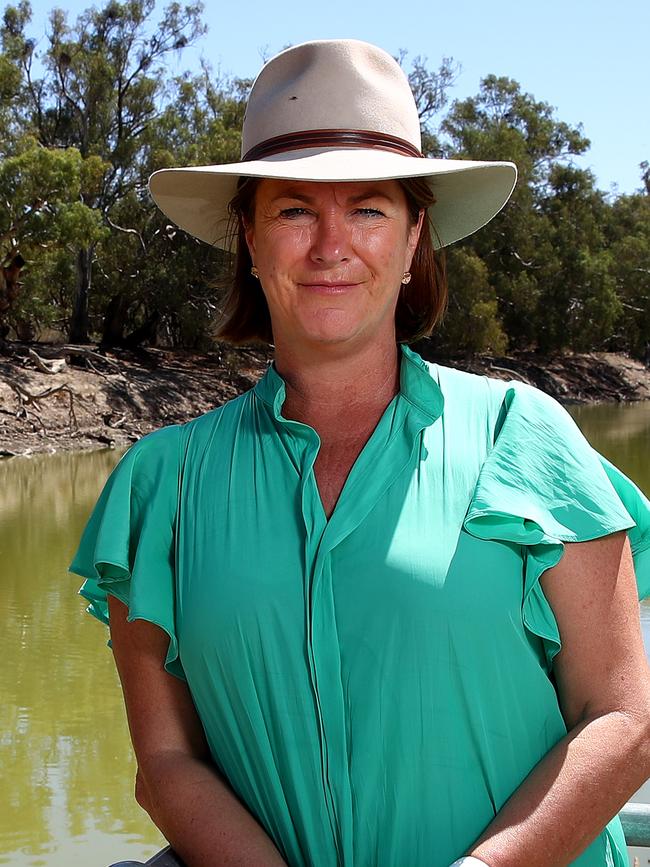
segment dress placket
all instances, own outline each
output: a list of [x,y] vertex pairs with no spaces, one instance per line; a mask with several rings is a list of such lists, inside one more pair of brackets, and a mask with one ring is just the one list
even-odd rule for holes
[[[313,619],[314,600],[313,593],[313,570],[327,522],[315,482],[313,468],[320,446],[320,439],[314,428],[282,416],[281,411],[286,394],[283,382],[272,366],[266,374],[267,385],[273,388],[273,415],[284,444],[299,475],[301,511],[305,530],[303,579],[304,583],[306,647],[308,669],[318,728],[323,796],[331,831],[337,866],[351,864],[352,849],[345,844],[341,818],[347,811],[341,809],[342,795],[339,781],[344,780],[349,785],[346,775],[334,772],[331,766],[333,757],[345,755],[345,747],[332,742],[336,729],[326,723],[324,708],[335,694],[322,681],[322,667],[319,663],[320,650],[326,654],[326,648],[314,640]],[[342,801],[349,801],[349,796]]]
[[[354,860],[353,827],[353,800],[350,779],[349,749],[345,689],[341,676],[341,658],[336,615],[336,590],[331,561],[332,550],[359,526],[388,489],[411,462],[423,429],[434,422],[442,408],[438,391],[432,385],[429,375],[406,356],[401,367],[401,384],[403,391],[391,403],[353,466],[329,521],[324,512],[313,470],[321,440],[311,427],[283,417],[280,412],[285,395],[284,384],[272,369],[272,376],[277,387],[273,404],[274,415],[279,426],[286,434],[293,459],[300,472],[302,514],[305,528],[304,573],[306,642],[310,679],[319,725],[323,789],[337,854],[337,867],[352,867]],[[421,381],[426,386],[428,402],[422,400],[419,391]],[[354,580],[354,576],[345,576],[345,580]]]

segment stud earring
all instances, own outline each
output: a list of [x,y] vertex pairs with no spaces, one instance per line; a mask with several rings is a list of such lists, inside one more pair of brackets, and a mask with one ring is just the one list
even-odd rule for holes
[[252,276],[257,279],[259,280],[259,272],[257,268],[253,265],[250,270]]
[[411,273],[409,271],[405,271],[403,275],[401,282],[404,285],[408,284],[411,281],[412,277]]

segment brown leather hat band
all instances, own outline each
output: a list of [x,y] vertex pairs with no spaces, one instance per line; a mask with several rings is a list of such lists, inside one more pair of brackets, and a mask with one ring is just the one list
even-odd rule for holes
[[245,154],[242,161],[260,160],[275,154],[301,149],[325,147],[340,148],[366,148],[390,151],[412,157],[423,158],[422,154],[416,147],[406,140],[386,134],[371,131],[343,129],[319,129],[294,132],[265,140],[256,145]]

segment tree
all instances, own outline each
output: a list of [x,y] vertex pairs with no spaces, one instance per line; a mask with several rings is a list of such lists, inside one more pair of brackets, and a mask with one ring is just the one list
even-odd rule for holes
[[[407,74],[408,80],[414,97],[420,120],[422,140],[422,153],[428,157],[440,157],[442,153],[438,127],[434,125],[436,119],[448,104],[450,90],[456,82],[461,67],[450,57],[443,57],[437,70],[430,70],[427,57],[419,55],[412,60],[410,69]],[[402,49],[396,59],[403,66],[408,53]]]
[[31,56],[33,49],[33,41],[25,38],[24,31],[29,21],[31,12],[28,0],[21,0],[17,7],[8,6],[5,10],[0,35],[0,158],[12,152],[12,142],[24,135],[23,125],[22,98],[25,65]]
[[[620,301],[620,312],[614,333],[614,346],[618,349],[628,349],[639,358],[650,360],[650,195],[647,191],[618,197],[609,210],[605,234],[608,241],[611,273],[615,282],[617,294]],[[646,181],[647,166],[642,165],[642,180]]]
[[[157,115],[164,82],[163,62],[170,53],[178,52],[198,38],[205,31],[200,19],[201,3],[181,7],[178,3],[169,4],[157,25],[150,24],[155,0],[130,0],[124,3],[109,0],[103,8],[86,10],[70,27],[64,10],[56,9],[51,13],[47,48],[40,60],[45,68],[41,79],[35,76],[37,54],[24,33],[30,14],[29,4],[23,0],[19,7],[7,7],[0,37],[21,60],[23,79],[20,96],[24,109],[24,121],[44,148],[76,148],[84,161],[101,161],[103,172],[96,183],[81,190],[80,198],[83,205],[99,213],[105,225],[110,226],[110,214],[116,203],[142,184],[140,156],[149,126]],[[76,289],[70,327],[70,340],[87,341],[89,328],[88,312],[97,242],[88,238],[76,251]]]
[[[226,254],[199,242],[171,224],[148,199],[135,192],[123,197],[111,212],[111,223],[114,233],[110,249],[105,245],[104,261],[106,274],[112,275],[112,280],[100,274],[97,289],[105,300],[107,313],[102,337],[104,345],[129,344],[146,334],[147,325],[154,327],[169,344],[199,347],[206,344],[216,311],[214,280],[230,261]],[[176,165],[190,165],[237,161],[242,141],[240,131],[250,82],[245,80],[215,79],[209,66],[205,63],[199,75],[184,74],[169,82],[166,89],[167,102],[147,131],[141,157],[142,182],[154,170]],[[129,275],[124,279],[114,278],[122,274]]]
[[463,242],[463,246],[472,250],[487,266],[490,283],[498,300],[498,310],[511,348],[530,346],[540,341],[540,324],[548,312],[549,299],[558,301],[557,319],[568,312],[563,300],[543,292],[545,280],[554,267],[561,272],[557,259],[570,249],[557,247],[558,237],[544,205],[557,193],[553,180],[555,171],[589,147],[580,127],[573,127],[556,119],[551,106],[522,91],[519,84],[511,79],[490,75],[482,81],[479,93],[476,97],[454,102],[442,125],[446,156],[482,160],[511,160],[517,164],[519,175],[518,183],[511,200],[502,214],[480,232]]
[[538,310],[537,339],[540,350],[547,351],[568,347],[580,351],[604,347],[613,330],[620,311],[614,278],[611,272],[611,258],[606,246],[604,231],[608,209],[603,193],[595,189],[593,176],[590,172],[559,164],[552,167],[548,178],[549,190],[540,206],[548,221],[550,250],[539,271],[540,294]]
[[[29,135],[13,143],[13,153],[0,161],[0,259],[7,260],[20,253],[28,265],[23,278],[24,290],[13,305],[9,318],[12,323],[50,324],[54,308],[50,303],[57,284],[52,275],[61,265],[58,258],[70,260],[80,242],[87,245],[96,244],[105,234],[100,213],[82,202],[82,190],[90,181],[88,171],[94,161],[84,161],[76,148],[60,149],[45,148]],[[49,287],[44,291],[39,291],[41,286]]]
[[451,353],[461,351],[471,354],[489,352],[496,355],[503,354],[507,346],[507,339],[498,315],[496,294],[489,281],[487,265],[472,250],[459,245],[449,250],[447,258],[447,271],[450,288],[447,312],[436,338],[437,349]]
[[[136,345],[139,341],[161,339],[172,345],[204,346],[218,309],[213,284],[230,260],[226,254],[200,243],[169,223],[151,202],[146,190],[147,176],[158,168],[237,161],[249,80],[217,76],[205,62],[197,74],[166,75],[165,59],[195,41],[203,31],[200,3],[169,5],[155,23],[154,0],[109,0],[100,8],[91,8],[69,25],[63,10],[52,11],[46,45],[41,53],[27,35],[31,12],[28,0],[5,8],[0,31],[0,256],[5,264],[18,254],[26,261],[21,295],[12,294],[10,317],[31,326],[55,324],[76,341],[87,340],[91,326],[105,345]],[[581,128],[558,120],[552,107],[528,94],[512,78],[485,77],[476,97],[448,102],[459,67],[447,57],[434,69],[419,55],[406,71],[417,103],[425,155],[478,159],[512,159],[519,168],[519,183],[507,208],[483,230],[447,251],[451,289],[448,315],[436,341],[444,350],[503,352],[506,348],[581,349],[610,346],[645,354],[649,330],[649,165],[641,164],[642,190],[611,203],[596,189],[592,175],[573,166],[572,158],[590,145]]]

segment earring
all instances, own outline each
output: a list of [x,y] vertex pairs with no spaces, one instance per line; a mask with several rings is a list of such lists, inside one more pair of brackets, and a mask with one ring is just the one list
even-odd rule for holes
[[404,285],[408,284],[411,281],[412,277],[411,273],[409,271],[405,271],[403,275],[401,282]]
[[259,272],[257,268],[253,265],[250,270],[252,276],[257,279],[259,280]]

